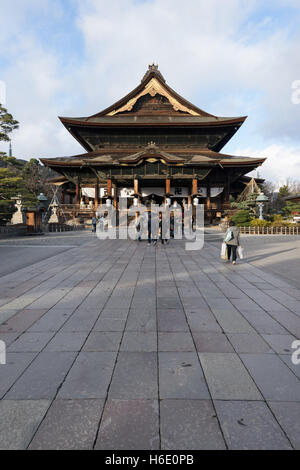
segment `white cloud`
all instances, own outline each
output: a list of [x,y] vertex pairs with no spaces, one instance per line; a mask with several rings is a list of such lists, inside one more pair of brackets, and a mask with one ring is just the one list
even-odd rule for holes
[[[11,60],[0,79],[7,81],[7,106],[20,122],[20,130],[13,135],[13,147],[17,156],[24,158],[35,156],[56,156],[79,153],[82,149],[57,119],[58,115],[78,116],[96,113],[121,97],[138,84],[150,62],[157,62],[168,83],[181,94],[209,112],[221,115],[249,115],[249,119],[234,139],[234,144],[246,149],[248,135],[251,148],[249,155],[265,155],[270,157],[261,170],[274,178],[278,176],[280,157],[288,148],[292,156],[284,169],[300,179],[300,171],[298,163],[300,105],[292,105],[291,98],[293,81],[299,79],[300,61],[299,49],[300,31],[291,33],[285,23],[276,22],[270,10],[256,16],[262,2],[243,0],[189,0],[183,5],[182,0],[156,0],[145,2],[130,0],[73,0],[72,5],[77,4],[78,41],[83,44],[82,63],[75,65],[72,60],[72,43],[62,43],[58,51],[50,47],[53,32],[49,34],[49,44],[40,40],[38,25],[28,23],[31,12],[59,20],[63,15],[62,2],[49,0],[16,0],[5,3],[1,13],[6,20],[0,32],[0,46]],[[277,4],[284,8],[284,2],[277,0]]]
[[0,80],[0,104],[3,106],[5,106],[6,102],[6,85],[4,81]]
[[[254,157],[267,158],[266,162],[262,166],[258,168],[259,175],[267,180],[279,182],[277,184],[285,184],[286,181],[290,179],[300,179],[300,145],[297,146],[279,145],[274,144],[260,149],[254,148],[238,148],[235,153],[238,155],[250,156]],[[257,172],[252,172],[255,177]]]

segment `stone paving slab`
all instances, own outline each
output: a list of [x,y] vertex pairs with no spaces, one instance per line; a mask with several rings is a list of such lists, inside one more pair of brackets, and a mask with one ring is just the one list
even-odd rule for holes
[[1,417],[0,424],[0,450],[25,450],[29,444],[32,438],[49,407],[51,402],[47,400],[35,400],[31,401],[25,400],[2,400],[0,403],[0,413]]
[[38,320],[47,312],[47,309],[28,309],[20,311],[6,322],[2,322],[0,317],[0,332],[15,332],[22,333],[25,331]]
[[264,396],[265,400],[272,401],[300,401],[300,382],[286,364],[284,364],[278,356],[269,354],[241,354],[241,358],[253,378]]
[[275,353],[270,346],[264,339],[264,335],[260,335],[256,333],[245,334],[245,333],[241,334],[235,333],[231,334],[228,332],[227,337],[237,353]]
[[276,353],[281,354],[287,354],[291,356],[293,352],[293,349],[291,347],[296,338],[294,336],[288,335],[262,335],[265,340],[272,348]]
[[299,364],[294,364],[291,360],[291,356],[286,354],[284,355],[279,355],[279,357],[288,367],[300,381],[300,369]]
[[47,311],[42,317],[37,321],[26,331],[31,332],[55,332],[59,331],[63,324],[67,322],[68,318],[73,314],[74,309],[63,309],[55,307]]
[[131,331],[152,332],[156,332],[157,328],[156,319],[156,312],[154,307],[147,308],[149,307],[145,306],[145,305],[137,309],[131,309],[129,312],[128,318],[126,326],[126,331]]
[[5,341],[3,342],[7,345],[5,346],[8,347],[21,335],[18,333],[0,333],[0,341]]
[[153,352],[120,352],[118,358],[109,393],[109,398],[114,399],[123,399],[127,400],[134,399],[158,399],[157,368],[157,354]]
[[253,327],[259,334],[287,334],[288,332],[283,326],[273,319],[273,317],[266,312],[262,310],[253,310],[241,309],[240,312],[243,316]]
[[0,398],[3,398],[4,396],[9,390],[20,376],[27,368],[34,359],[38,353],[7,353],[6,358],[6,366],[0,366]]
[[161,446],[162,450],[224,450],[226,448],[213,406],[211,400],[164,400],[161,401],[160,409],[161,421]]
[[[300,337],[299,290],[288,281],[245,260],[233,267],[219,259],[220,243],[207,241],[202,251],[186,252],[182,241],[173,241],[167,246],[147,247],[147,243],[117,240],[100,242],[94,237],[78,234],[78,246],[4,276],[0,278],[0,338],[8,344],[7,365],[0,367],[0,405],[5,421],[20,426],[6,435],[0,424],[0,443],[5,448],[62,449],[167,449],[220,449],[229,448],[278,449],[299,448],[298,440],[300,389],[300,367],[291,362],[291,341]],[[57,234],[55,240],[63,242],[73,235]],[[39,242],[47,246],[48,235]],[[27,418],[30,409],[32,420]]]
[[104,401],[100,399],[78,400],[64,400],[58,399],[53,402],[32,441],[29,446],[29,450],[89,450],[93,449],[103,409]]
[[182,332],[164,333],[158,332],[158,350],[161,352],[179,351],[184,352],[195,352],[195,346],[193,340],[193,338],[191,334],[187,332]]
[[69,372],[58,394],[58,398],[83,399],[102,398],[106,397],[108,388],[111,378],[116,357],[116,352],[81,352]]
[[43,350],[53,337],[54,333],[23,333],[8,349],[9,352],[39,352]]
[[215,401],[217,413],[225,439],[230,450],[288,450],[292,448],[288,440],[266,404],[262,402],[244,401]]
[[157,334],[153,332],[125,332],[123,338],[121,346],[121,351],[134,352],[138,351],[145,352],[153,352],[157,351]]
[[47,345],[44,350],[46,352],[60,352],[58,351],[67,352],[79,352],[87,338],[87,333],[73,332],[58,332],[53,338]]
[[196,311],[196,308],[191,310],[185,310],[189,327],[192,332],[210,332],[221,333],[223,328],[218,324],[216,319],[213,314],[209,311],[203,310]]
[[158,309],[157,312],[158,332],[182,332],[189,331],[188,326],[185,315],[183,310],[179,309]]
[[97,351],[101,352],[110,351],[118,351],[119,349],[122,337],[122,332],[99,332],[93,330],[88,337],[83,347],[83,351],[97,352]]
[[200,361],[213,399],[221,399],[228,400],[232,399],[237,400],[261,400],[262,397],[254,382],[237,355],[233,353],[199,353]]
[[170,398],[203,399],[209,398],[209,395],[206,383],[196,353],[182,352],[161,352],[159,355],[159,368],[160,398]]
[[288,402],[268,402],[268,403],[278,422],[286,434],[293,446],[295,450],[300,450],[300,436],[299,432],[300,414],[300,403]]
[[49,399],[53,399],[62,383],[75,358],[75,353],[67,352],[54,352],[56,353],[41,352],[26,370],[20,377],[5,397],[7,399],[32,400]]
[[155,400],[138,400],[109,400],[106,404],[102,420],[100,426],[98,437],[95,447],[98,450],[157,450],[160,448],[159,427],[159,415],[158,402]]
[[228,340],[225,334],[219,333],[203,332],[201,333],[193,333],[193,337],[195,342],[196,348],[197,351],[202,353],[211,352],[222,353],[226,353],[235,352],[232,346]]

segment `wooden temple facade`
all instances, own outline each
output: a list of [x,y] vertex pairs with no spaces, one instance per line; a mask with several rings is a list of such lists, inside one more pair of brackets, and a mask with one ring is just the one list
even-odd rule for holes
[[230,195],[236,196],[243,190],[250,179],[246,175],[264,162],[265,158],[254,158],[224,154],[221,150],[245,121],[246,117],[218,117],[206,112],[187,101],[168,86],[157,65],[151,64],[140,84],[126,96],[108,108],[90,117],[60,117],[61,122],[71,134],[84,148],[85,153],[71,157],[41,159],[42,163],[60,174],[51,181],[60,187],[61,208],[75,216],[83,215],[88,217],[96,210],[99,204],[105,204],[107,199],[111,199],[116,208],[120,197],[128,197],[128,206],[132,204],[134,196],[144,203],[153,199],[160,204],[168,197],[181,203],[193,203],[193,198],[197,197],[199,202],[205,204],[205,214],[207,223],[217,222],[230,207]]

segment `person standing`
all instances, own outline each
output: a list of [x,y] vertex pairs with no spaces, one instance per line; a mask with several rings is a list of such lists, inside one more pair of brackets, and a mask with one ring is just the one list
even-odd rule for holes
[[151,214],[151,235],[154,247],[155,245],[156,247],[158,239],[159,235],[159,215],[156,211],[152,211]]
[[143,215],[140,215],[137,221],[136,228],[137,234],[137,238],[140,243],[142,241],[142,237],[143,233],[145,220]]
[[229,226],[225,235],[224,243],[225,242],[227,246],[227,256],[229,263],[231,259],[232,257],[232,264],[234,265],[236,264],[237,254],[237,249],[240,244],[240,233],[238,228],[233,221],[230,221]]
[[97,219],[95,215],[94,215],[92,219],[92,223],[93,231],[92,229],[93,233],[96,233]]

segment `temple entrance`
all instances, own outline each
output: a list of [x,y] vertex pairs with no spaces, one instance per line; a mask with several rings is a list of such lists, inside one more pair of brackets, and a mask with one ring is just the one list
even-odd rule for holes
[[164,203],[165,199],[165,197],[153,193],[148,196],[142,197],[141,200],[142,204],[147,206],[151,204],[161,205]]

